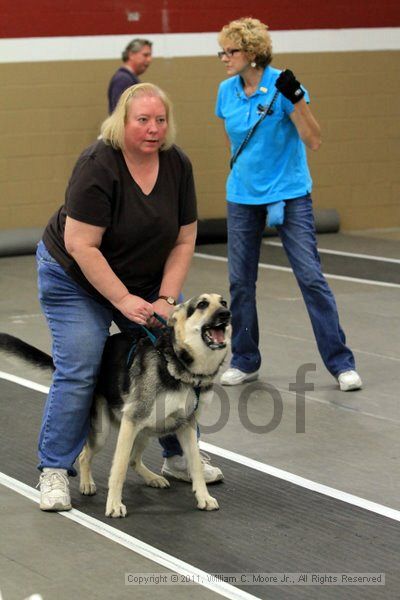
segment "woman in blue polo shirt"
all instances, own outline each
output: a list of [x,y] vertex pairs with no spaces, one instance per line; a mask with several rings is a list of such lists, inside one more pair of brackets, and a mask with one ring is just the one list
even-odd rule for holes
[[[261,241],[266,217],[269,226],[276,226],[280,237],[305,301],[321,356],[329,372],[337,379],[341,390],[346,391],[361,388],[362,382],[356,371],[353,353],[346,345],[344,333],[340,325],[335,299],[321,271],[316,239],[311,197],[312,181],[308,167],[305,146],[316,151],[321,144],[320,129],[308,106],[309,96],[290,70],[282,71],[269,66],[272,60],[272,45],[267,26],[256,19],[244,18],[229,23],[221,30],[218,40],[222,50],[219,54],[230,77],[220,84],[216,107],[216,115],[223,119],[232,154],[231,171],[227,181],[228,219],[228,245],[231,306],[233,322],[232,357],[230,368],[221,377],[222,385],[234,385],[257,379],[261,361],[256,300],[256,284]],[[243,145],[249,132],[266,111],[266,116]]]

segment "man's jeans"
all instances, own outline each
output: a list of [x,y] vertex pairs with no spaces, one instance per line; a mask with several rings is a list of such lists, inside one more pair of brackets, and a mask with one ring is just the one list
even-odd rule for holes
[[[55,369],[52,383],[45,407],[39,439],[39,469],[46,467],[67,469],[70,475],[77,475],[73,463],[83,448],[89,429],[92,399],[104,347],[113,320],[122,331],[135,330],[135,325],[116,311],[104,306],[94,299],[69,277],[62,268],[49,254],[44,244],[40,241],[37,252],[39,298],[52,335],[52,350]],[[183,453],[175,436],[167,436],[161,440],[165,457]],[[147,301],[152,302],[157,298],[158,292]]]
[[[354,357],[351,351],[345,344],[345,335],[340,325],[335,299],[321,271],[320,260],[317,247],[311,197],[307,196],[286,201],[284,225],[276,227],[303,296],[311,321],[320,354],[327,369],[335,377],[344,371],[354,369],[355,365]],[[228,251],[232,320],[233,328],[231,366],[249,373],[259,369],[261,360],[256,302],[256,285],[261,242],[265,224],[268,205],[247,205],[228,202]]]

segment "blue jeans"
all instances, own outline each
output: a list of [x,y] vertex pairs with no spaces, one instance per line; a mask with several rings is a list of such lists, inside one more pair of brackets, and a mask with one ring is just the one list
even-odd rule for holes
[[[138,327],[117,311],[102,305],[72,280],[48,252],[44,244],[40,242],[36,253],[38,274],[39,299],[52,335],[52,351],[55,368],[52,382],[44,411],[39,439],[39,469],[46,467],[67,469],[70,476],[77,475],[73,464],[83,447],[89,430],[91,405],[103,351],[112,321],[124,332]],[[169,435],[160,440],[164,449],[163,455],[166,457],[182,453],[177,437]],[[146,299],[151,302],[157,298],[158,293],[154,293],[154,297]]]
[[[313,329],[320,355],[328,371],[336,377],[342,372],[356,368],[353,354],[346,344],[345,335],[340,325],[335,299],[321,271],[320,260],[317,247],[311,197],[307,196],[286,201],[284,224],[276,227],[303,296]],[[228,202],[228,255],[233,332],[231,366],[249,373],[258,370],[261,364],[261,355],[259,349],[259,335],[256,302],[256,286],[260,249],[268,205],[247,205]]]

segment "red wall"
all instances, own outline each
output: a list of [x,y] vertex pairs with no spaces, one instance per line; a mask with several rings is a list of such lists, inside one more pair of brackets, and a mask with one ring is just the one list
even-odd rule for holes
[[[230,20],[243,16],[255,16],[267,23],[272,30],[293,29],[375,27],[395,27],[400,25],[400,0],[245,0],[106,0],[0,0],[0,38],[25,37],[124,34],[204,32],[217,31]],[[140,14],[139,20],[135,20],[135,12]]]

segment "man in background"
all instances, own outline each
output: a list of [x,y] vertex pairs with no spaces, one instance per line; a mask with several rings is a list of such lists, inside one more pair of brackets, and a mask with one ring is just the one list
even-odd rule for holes
[[118,69],[111,79],[108,89],[108,96],[109,114],[111,114],[115,108],[121,95],[127,88],[140,82],[138,77],[144,73],[150,65],[152,58],[152,42],[144,39],[135,38],[126,47],[122,53],[122,60],[124,64]]

